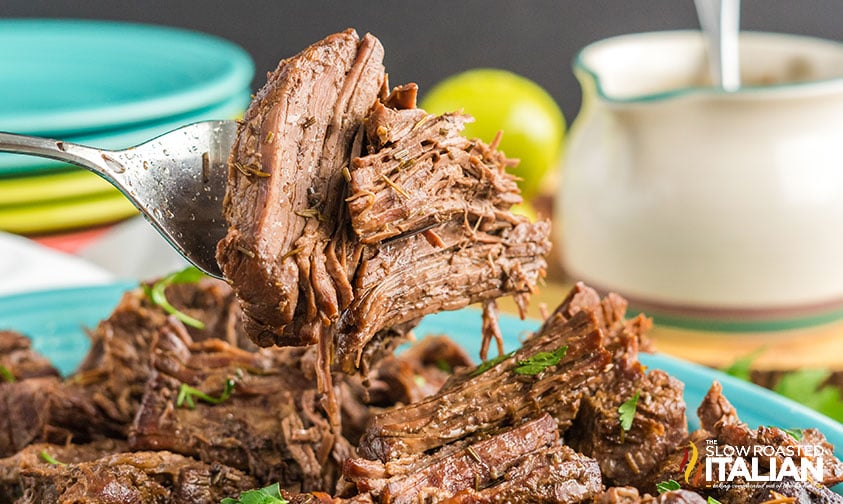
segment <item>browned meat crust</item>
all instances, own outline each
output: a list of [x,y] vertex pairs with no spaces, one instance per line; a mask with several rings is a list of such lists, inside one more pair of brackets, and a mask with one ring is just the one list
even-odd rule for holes
[[[46,359],[32,350],[30,340],[23,335],[12,331],[0,330],[0,365],[5,371],[4,376],[0,376],[0,382],[12,380],[20,380],[35,377],[53,376],[58,377],[60,372]],[[7,372],[11,377],[5,376]]]
[[360,39],[352,30],[326,38],[280,64],[257,95],[242,124],[230,159],[229,186],[224,205],[230,231],[218,246],[218,261],[243,303],[247,332],[260,346],[321,344],[348,367],[366,365],[367,345],[383,342],[380,331],[419,320],[423,315],[515,293],[523,303],[545,270],[544,254],[549,250],[547,222],[533,224],[508,210],[521,200],[514,177],[505,170],[514,163],[492,146],[461,136],[466,116],[452,114],[436,117],[415,108],[416,85],[401,86],[386,96],[381,44],[369,34]]
[[187,457],[163,451],[145,452],[117,453],[93,460],[63,465],[44,463],[29,465],[20,469],[20,482],[22,497],[17,500],[17,504],[99,503],[126,502],[151,503],[186,502],[208,504],[217,504],[223,498],[254,487],[256,481],[251,477],[235,469],[214,463],[206,464]]

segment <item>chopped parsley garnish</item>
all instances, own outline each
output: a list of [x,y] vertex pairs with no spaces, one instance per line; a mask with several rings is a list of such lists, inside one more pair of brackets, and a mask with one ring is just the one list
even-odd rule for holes
[[723,369],[724,372],[730,375],[745,381],[751,381],[751,369],[754,362],[766,351],[766,347],[761,347],[746,355],[736,360],[729,366]]
[[566,354],[568,346],[562,346],[551,352],[539,352],[527,359],[517,362],[516,366],[513,370],[516,374],[533,376],[538,374],[548,367],[557,365]]
[[636,411],[638,401],[640,396],[640,392],[636,392],[633,397],[623,402],[618,408],[619,419],[622,430],[626,432],[630,430]]
[[470,374],[471,378],[477,376],[483,373],[512,356],[514,352],[509,353],[500,355],[492,359],[487,360],[483,362],[473,370]]
[[146,285],[143,286],[144,291],[154,304],[160,307],[166,312],[174,316],[185,324],[200,329],[204,329],[204,323],[178,310],[170,304],[166,297],[165,291],[167,287],[173,284],[192,283],[197,282],[206,275],[195,267],[191,266],[177,272],[170,274],[154,283],[151,287]]
[[435,367],[441,371],[448,373],[452,373],[453,369],[452,365],[444,359],[440,358],[434,362]]
[[176,406],[180,407],[184,406],[190,409],[195,409],[195,403],[194,398],[212,404],[219,404],[227,400],[233,392],[235,387],[235,380],[232,378],[228,378],[225,383],[224,389],[219,397],[213,397],[189,385],[182,383],[176,400]]
[[803,430],[796,428],[779,428],[790,436],[797,441],[801,441],[803,438]]
[[225,498],[221,500],[220,504],[288,504],[288,500],[284,499],[280,492],[280,485],[276,483],[265,488],[246,491],[241,493],[238,499],[230,498]]
[[659,494],[672,491],[678,490],[681,488],[680,484],[676,481],[672,479],[655,484]]
[[4,381],[11,383],[15,382],[16,379],[12,372],[6,367],[0,364],[0,377]]
[[45,450],[39,451],[39,456],[46,462],[53,465],[57,465],[66,466],[67,464],[57,460]]
[[[841,388],[826,383],[832,372],[826,369],[804,369],[784,373],[772,389],[777,393],[804,405],[838,421],[843,422],[843,395],[841,395]],[[722,369],[726,373],[742,380],[751,381],[751,368],[753,363],[766,349],[762,347],[737,360],[731,365]]]
[[838,421],[843,422],[843,398],[841,398],[841,389],[833,385],[828,384],[827,381],[831,375],[830,370],[820,369],[805,369],[785,373],[773,389],[777,393],[794,400]]

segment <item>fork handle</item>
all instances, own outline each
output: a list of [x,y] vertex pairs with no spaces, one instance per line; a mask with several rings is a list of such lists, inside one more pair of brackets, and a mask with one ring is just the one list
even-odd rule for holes
[[78,144],[47,138],[0,132],[0,151],[5,152],[38,156],[70,163],[87,169],[96,173],[115,185],[114,174],[126,169],[109,155],[111,151],[97,149]]

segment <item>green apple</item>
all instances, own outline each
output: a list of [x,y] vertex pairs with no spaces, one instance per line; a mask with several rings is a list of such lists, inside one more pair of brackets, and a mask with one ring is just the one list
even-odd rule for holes
[[513,173],[522,179],[519,183],[524,198],[528,200],[542,191],[542,183],[549,171],[557,165],[563,143],[566,126],[563,114],[555,100],[540,86],[527,78],[505,70],[486,68],[480,68],[459,73],[440,82],[423,95],[420,106],[431,113],[439,114],[461,110],[475,118],[475,122],[466,125],[465,135],[470,138],[478,138],[488,143],[493,140],[498,131],[504,131],[499,148],[509,157],[521,160]]

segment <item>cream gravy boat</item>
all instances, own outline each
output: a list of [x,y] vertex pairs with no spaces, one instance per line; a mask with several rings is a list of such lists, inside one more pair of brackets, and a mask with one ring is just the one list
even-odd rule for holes
[[555,214],[563,265],[569,276],[624,294],[639,305],[659,311],[706,317],[810,317],[843,306],[843,43],[807,37],[766,33],[742,33],[740,41],[741,89],[730,94],[706,84],[707,64],[702,36],[698,31],[627,34],[584,47],[575,61],[575,73],[583,88],[583,105],[568,138]]

